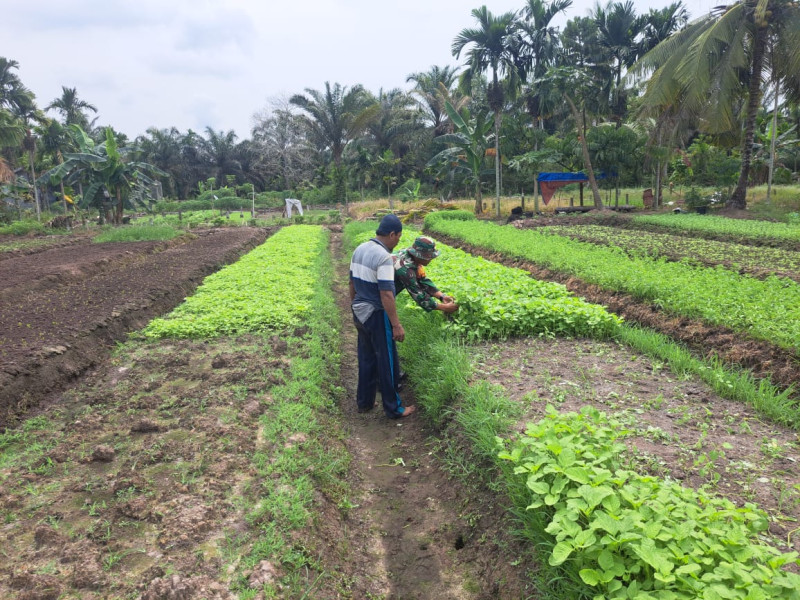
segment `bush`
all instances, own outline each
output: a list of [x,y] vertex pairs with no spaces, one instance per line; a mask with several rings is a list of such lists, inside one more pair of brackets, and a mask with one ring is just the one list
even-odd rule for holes
[[108,229],[93,239],[94,243],[109,242],[153,241],[154,240],[160,241],[173,239],[181,233],[168,225],[132,225],[128,226]]
[[775,169],[773,176],[773,183],[780,185],[788,185],[792,183],[792,172],[787,168],[783,167],[779,167]]
[[438,211],[430,213],[425,217],[425,227],[428,227],[430,223],[438,220],[459,221],[471,221],[476,219],[475,215],[471,211],[463,210],[449,210],[445,211]]
[[27,235],[31,233],[46,234],[47,232],[45,225],[34,220],[22,220],[18,221],[15,221],[6,226],[0,227],[0,234],[23,235]]
[[699,192],[695,187],[691,187],[687,192],[685,199],[685,206],[688,208],[695,209],[709,206],[709,201],[706,197],[702,196]]

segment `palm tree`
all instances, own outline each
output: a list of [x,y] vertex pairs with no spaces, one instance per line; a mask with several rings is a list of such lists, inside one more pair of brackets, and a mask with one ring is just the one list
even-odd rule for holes
[[220,182],[226,181],[229,174],[243,180],[242,164],[239,154],[239,149],[236,142],[237,136],[233,130],[217,132],[207,126],[206,131],[207,140],[202,145],[203,154],[210,171],[210,175]]
[[[572,67],[555,67],[548,70],[544,78],[558,90],[569,107],[574,120],[577,134],[580,142],[584,165],[592,192],[595,208],[604,209],[596,181],[586,138],[585,107],[587,97],[592,93],[589,78],[585,72]],[[579,103],[581,110],[577,107]]]
[[69,88],[62,85],[62,95],[51,102],[44,110],[55,110],[60,113],[64,118],[63,125],[77,124],[85,131],[89,129],[89,122],[85,112],[89,110],[97,114],[97,108],[93,105],[85,101],[79,99],[76,88]]
[[474,77],[478,76],[488,69],[491,70],[491,79],[487,91],[489,106],[494,113],[495,142],[496,216],[500,217],[500,204],[501,158],[499,144],[499,135],[502,112],[505,102],[505,91],[500,81],[500,74],[508,77],[510,90],[515,90],[519,81],[518,65],[519,59],[519,41],[517,37],[517,14],[512,11],[496,17],[484,6],[471,12],[478,22],[478,27],[464,29],[457,36],[451,45],[452,55],[458,59],[466,46],[472,45],[467,54],[467,68],[462,76],[462,88],[469,90]]
[[0,108],[4,108],[12,111],[17,110],[25,106],[32,93],[24,86],[16,73],[12,72],[12,69],[18,69],[19,64],[15,61],[0,57]]
[[41,220],[41,207],[39,191],[36,182],[35,159],[36,143],[36,139],[33,131],[34,123],[42,123],[46,121],[46,118],[40,109],[35,105],[35,97],[33,93],[26,90],[27,92],[16,98],[17,104],[11,108],[11,113],[15,118],[19,120],[25,130],[25,134],[22,141],[22,148],[28,155],[31,183],[33,187],[38,220]]
[[[710,14],[695,21],[657,46],[638,63],[636,68],[640,72],[654,71],[648,83],[643,104],[644,110],[656,112],[679,105],[699,118],[702,128],[711,133],[723,133],[737,130],[740,122],[733,109],[739,96],[746,98],[742,144],[742,161],[739,179],[727,206],[739,209],[746,209],[746,191],[752,156],[755,125],[760,104],[763,75],[765,71],[772,73],[772,78],[781,80],[784,93],[791,98],[800,97],[800,3],[796,0],[741,0],[727,6],[717,7]],[[772,47],[772,52],[767,52],[768,45]]]
[[332,87],[329,82],[325,82],[325,92],[306,88],[306,95],[298,94],[291,97],[290,103],[298,107],[304,112],[303,119],[308,135],[319,151],[330,152],[334,167],[335,197],[336,201],[346,203],[345,178],[342,169],[342,157],[345,147],[360,134],[380,110],[380,106],[371,101],[369,95],[360,84],[348,89],[337,83]]
[[637,46],[637,59],[642,57],[660,43],[665,40],[685,26],[688,21],[689,15],[685,6],[679,1],[661,9],[650,9],[647,15],[643,15],[644,25],[642,31],[642,37]]
[[623,70],[630,68],[636,61],[639,41],[647,20],[637,16],[632,1],[616,2],[609,0],[606,6],[602,6],[598,3],[593,10],[592,15],[598,28],[599,41],[612,61],[613,85],[610,98],[612,118],[619,127],[622,123],[627,109],[627,94],[623,87]]
[[[25,135],[25,130],[21,123],[13,117],[10,111],[0,108],[0,149],[11,147],[19,147]],[[13,171],[7,160],[0,154],[0,182],[6,182],[13,180]]]
[[[559,13],[564,11],[572,5],[572,0],[554,0],[550,4],[545,0],[528,0],[522,11],[523,18],[518,25],[523,36],[522,65],[524,69],[524,78],[533,81],[540,80],[546,72],[548,67],[554,64],[560,48],[560,40],[558,36],[558,29],[552,25],[553,18]],[[530,86],[525,95],[529,114],[543,125],[541,115],[543,111],[546,95]]]
[[448,121],[445,105],[449,100],[458,111],[468,100],[468,96],[457,97],[457,93],[453,89],[458,77],[457,68],[449,66],[444,67],[432,66],[429,71],[414,73],[408,76],[406,81],[416,83],[412,93],[418,98],[417,102],[421,109],[425,118],[431,125],[434,137],[452,131],[452,127]]

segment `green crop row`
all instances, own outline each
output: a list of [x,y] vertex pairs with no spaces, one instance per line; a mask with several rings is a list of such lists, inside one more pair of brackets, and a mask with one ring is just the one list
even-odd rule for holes
[[143,331],[145,336],[151,338],[175,337],[180,338],[199,338],[269,330],[280,330],[299,325],[308,311],[314,283],[318,276],[320,252],[327,246],[328,233],[319,226],[295,225],[283,229],[235,263],[206,278],[195,294],[187,299],[166,317],[153,320]]
[[800,348],[800,285],[792,281],[776,277],[759,280],[749,276],[743,276],[721,267],[709,268],[647,257],[630,256],[618,248],[599,246],[533,230],[520,230],[484,222],[448,220],[446,213],[434,213],[426,218],[425,225],[430,231],[458,238],[472,244],[531,261],[611,290],[626,292],[642,300],[650,302],[667,312],[692,318],[700,318],[712,324],[728,327],[756,338],[772,342],[797,352]]
[[[621,319],[598,305],[591,304],[573,295],[561,284],[534,280],[527,272],[503,266],[439,243],[441,255],[426,267],[427,273],[437,286],[455,298],[460,307],[443,325],[465,339],[488,339],[524,335],[544,335],[605,337],[614,333]],[[419,232],[406,229],[397,250],[411,245]],[[398,298],[410,306],[417,306],[407,294]],[[365,241],[371,234],[362,234],[357,241]]]
[[542,231],[593,243],[617,246],[630,254],[668,257],[673,260],[685,260],[691,263],[709,265],[720,264],[758,274],[772,273],[780,275],[789,274],[790,278],[800,278],[800,253],[777,248],[749,246],[735,243],[680,236],[671,234],[635,231],[614,227],[595,225],[575,225],[546,227]]
[[770,239],[800,242],[800,225],[747,219],[732,219],[720,216],[683,214],[664,214],[662,215],[643,215],[633,217],[632,222],[637,225],[653,225],[680,231],[728,235],[755,240],[766,240]]
[[554,541],[548,564],[562,567],[595,591],[595,598],[648,600],[709,599],[800,599],[800,576],[780,569],[787,563],[800,564],[797,553],[783,553],[757,540],[768,527],[769,517],[752,503],[738,509],[732,502],[652,477],[645,477],[624,469],[620,459],[626,445],[616,442],[627,433],[620,425],[592,407],[585,407],[581,413],[560,414],[550,407],[547,418],[529,426],[525,434],[498,455],[513,464],[518,487],[527,487],[530,500],[527,510],[538,511],[544,530]]

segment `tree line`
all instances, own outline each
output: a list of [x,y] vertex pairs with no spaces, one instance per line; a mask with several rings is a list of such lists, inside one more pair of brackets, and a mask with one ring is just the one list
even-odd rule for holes
[[561,29],[553,20],[570,9],[572,0],[527,0],[519,10],[495,15],[485,6],[473,10],[474,25],[455,34],[451,51],[459,66],[434,66],[406,77],[411,89],[373,90],[327,82],[286,98],[274,98],[255,116],[250,138],[239,141],[234,131],[150,129],[132,140],[108,126],[97,125],[97,107],[80,98],[75,88],[62,87],[62,95],[41,108],[19,77],[19,63],[0,56],[0,197],[29,199],[39,210],[56,198],[65,211],[73,199],[119,223],[123,210],[161,195],[181,200],[196,196],[210,180],[259,191],[284,190],[313,202],[340,202],[369,197],[475,197],[477,213],[482,210],[484,194],[491,192],[498,215],[500,195],[535,192],[535,177],[539,171],[582,171],[588,175],[595,205],[602,205],[599,187],[654,186],[657,200],[666,183],[715,186],[724,192],[729,206],[745,208],[747,185],[769,181],[791,182],[798,170],[800,117],[800,3],[796,0],[739,0],[692,21],[682,1],[638,15],[632,1],[597,4],[588,15],[571,17]]

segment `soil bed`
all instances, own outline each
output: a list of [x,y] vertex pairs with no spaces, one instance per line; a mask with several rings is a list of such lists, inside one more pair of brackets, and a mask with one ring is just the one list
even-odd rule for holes
[[157,315],[172,309],[200,283],[201,279],[265,240],[265,231],[251,227],[209,230],[177,241],[87,245],[80,247],[88,258],[82,259],[77,249],[51,250],[4,260],[0,266],[8,281],[0,292],[3,308],[0,318],[0,429],[14,417],[39,402],[47,393],[60,388],[107,354],[109,346]]

